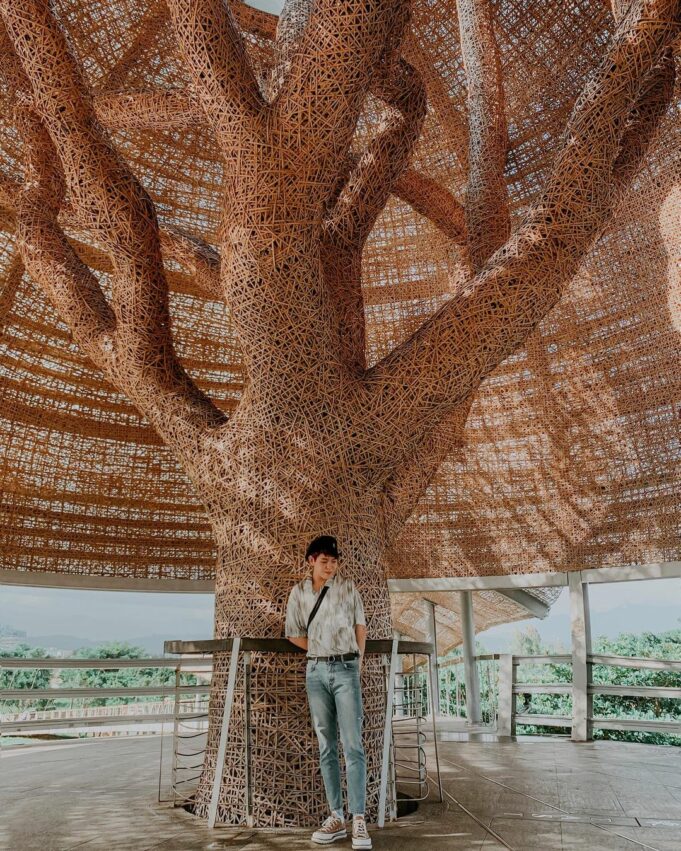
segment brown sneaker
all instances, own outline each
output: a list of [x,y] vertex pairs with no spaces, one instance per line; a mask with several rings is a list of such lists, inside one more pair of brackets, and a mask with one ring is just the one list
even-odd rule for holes
[[353,820],[352,845],[352,849],[372,849],[372,842],[367,829],[365,818],[361,816],[355,816]]
[[311,840],[318,844],[330,844],[337,840],[346,838],[347,834],[345,821],[332,813],[324,822],[321,827],[312,834]]

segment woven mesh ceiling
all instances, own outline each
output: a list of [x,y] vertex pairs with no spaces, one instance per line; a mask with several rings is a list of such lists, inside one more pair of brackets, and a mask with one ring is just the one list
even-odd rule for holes
[[[681,372],[677,364],[681,326],[681,153],[678,84],[649,152],[604,233],[585,257],[566,294],[530,338],[487,379],[474,400],[462,436],[437,473],[389,553],[388,575],[403,577],[524,573],[679,559]],[[204,512],[180,466],[136,409],[82,353],[42,290],[25,274],[15,240],[15,200],[24,177],[22,151],[13,116],[11,88],[3,82],[0,135],[0,408],[1,566],[15,571],[157,579],[211,579],[215,569],[215,548]],[[240,398],[244,375],[240,346],[224,301],[199,284],[203,265],[183,259],[182,246],[199,239],[208,267],[217,242],[224,167],[214,136],[198,107],[162,2],[130,0],[55,0],[53,8],[94,94],[97,112],[114,144],[155,201],[162,230],[175,346],[186,370],[221,409],[230,412]],[[408,181],[396,188],[367,241],[362,261],[367,364],[375,364],[461,289],[472,264],[462,213],[470,181],[467,87],[456,1],[415,0],[410,32],[401,52],[423,77],[428,99],[427,116],[409,168],[421,178],[421,196]],[[504,178],[512,229],[537,197],[578,93],[602,57],[615,25],[610,4],[601,0],[499,0],[491,5],[503,80],[507,147]],[[254,67],[263,75],[271,60],[275,18],[233,2]],[[71,242],[108,291],[110,261],[90,233],[81,231],[65,205],[59,218]],[[369,94],[352,149],[360,153],[388,118],[383,100]],[[523,614],[511,602],[489,600],[487,625]]]

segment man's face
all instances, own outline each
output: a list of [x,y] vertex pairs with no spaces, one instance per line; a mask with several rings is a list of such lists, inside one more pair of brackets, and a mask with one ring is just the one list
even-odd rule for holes
[[313,576],[313,581],[324,583],[333,577],[338,567],[338,561],[335,557],[322,553],[315,557],[310,556],[308,561],[312,564]]

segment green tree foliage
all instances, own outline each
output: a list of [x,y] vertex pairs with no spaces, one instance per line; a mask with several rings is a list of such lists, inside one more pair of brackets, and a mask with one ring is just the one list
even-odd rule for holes
[[[140,659],[140,666],[117,669],[83,668],[64,668],[61,673],[60,686],[72,688],[136,688],[148,686],[173,686],[175,682],[175,671],[171,668],[144,667],[144,660],[147,652],[142,648],[119,642],[108,642],[93,648],[82,648],[75,651],[72,657],[86,659]],[[158,701],[160,696],[144,696],[106,697],[88,698],[84,706],[101,706]],[[198,682],[193,674],[182,674],[182,685],[192,685]],[[66,700],[61,704],[68,705],[70,701]]]
[[[175,670],[171,668],[158,668],[145,666],[146,650],[119,642],[110,642],[91,648],[82,648],[75,651],[72,658],[91,659],[112,659],[112,669],[83,668],[42,669],[38,668],[10,670],[2,667],[2,658],[18,657],[25,658],[50,658],[44,649],[23,644],[11,651],[0,651],[0,689],[27,689],[27,697],[32,689],[43,689],[52,686],[66,688],[130,688],[150,686],[175,686]],[[155,701],[163,699],[157,695],[135,696],[44,699],[29,701],[1,701],[0,713],[14,713],[24,710],[39,710],[65,708],[106,706]],[[115,662],[122,659],[140,659],[140,666],[115,669]],[[195,674],[183,673],[181,677],[181,685],[195,685],[199,682]]]
[[[50,658],[44,648],[36,648],[23,643],[10,651],[0,651],[0,690],[29,689],[44,689],[49,687],[51,678],[53,672],[49,669],[10,669],[2,667],[2,658]],[[15,712],[29,706],[22,701],[11,701],[7,700],[2,703],[3,710]],[[54,702],[44,699],[32,702],[31,708],[38,709],[46,709],[53,708]]]

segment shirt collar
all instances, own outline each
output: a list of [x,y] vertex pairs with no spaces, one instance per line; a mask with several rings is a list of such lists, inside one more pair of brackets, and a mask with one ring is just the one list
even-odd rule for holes
[[[337,575],[335,575],[325,582],[323,587],[330,587],[333,585]],[[305,581],[305,587],[313,590],[313,585],[311,577],[307,577]]]

